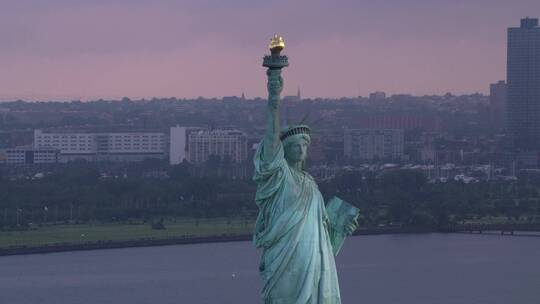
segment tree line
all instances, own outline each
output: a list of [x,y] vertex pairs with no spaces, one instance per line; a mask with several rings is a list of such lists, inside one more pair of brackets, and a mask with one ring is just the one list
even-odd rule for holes
[[[91,163],[77,163],[67,165],[34,178],[18,178],[5,174],[0,174],[0,227],[6,229],[29,227],[29,223],[70,222],[148,220],[160,217],[210,218],[215,217],[237,217],[254,218],[258,211],[254,202],[255,184],[250,178],[240,179],[194,175],[188,163],[173,166],[159,165],[166,173],[163,178],[148,177],[141,173],[149,169],[143,164],[133,165],[128,171],[122,170],[104,177],[103,168]],[[395,223],[406,226],[433,227],[491,216],[504,216],[512,220],[540,220],[540,178],[533,176],[512,182],[494,181],[484,181],[470,184],[454,181],[443,183],[430,183],[422,173],[412,170],[392,170],[384,172],[350,172],[319,183],[319,188],[326,200],[333,196],[337,196],[359,207],[361,211],[360,223],[366,226]]]

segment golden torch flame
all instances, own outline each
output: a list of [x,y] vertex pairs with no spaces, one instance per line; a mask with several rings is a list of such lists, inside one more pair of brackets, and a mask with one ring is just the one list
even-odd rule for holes
[[275,34],[272,38],[269,45],[269,48],[272,53],[279,53],[284,49],[285,45],[283,37],[278,34]]

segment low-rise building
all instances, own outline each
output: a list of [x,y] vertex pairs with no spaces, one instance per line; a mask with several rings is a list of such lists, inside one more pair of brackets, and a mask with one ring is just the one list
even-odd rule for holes
[[0,150],[0,163],[3,163],[7,165],[21,165],[44,164],[51,164],[59,162],[59,150],[54,148],[43,148],[21,147],[15,148],[9,148]]
[[148,158],[164,158],[166,153],[165,145],[165,133],[161,132],[140,131],[120,132],[92,132],[72,131],[68,130],[64,131],[52,131],[34,130],[34,147],[39,149],[44,148],[57,148],[60,152],[60,161],[65,162],[77,159],[85,159],[89,161],[138,161]]
[[372,100],[385,100],[386,98],[386,93],[381,91],[377,91],[369,94],[369,99]]

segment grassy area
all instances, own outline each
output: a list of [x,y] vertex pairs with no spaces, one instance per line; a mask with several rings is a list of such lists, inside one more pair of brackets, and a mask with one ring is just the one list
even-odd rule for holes
[[194,236],[209,236],[225,234],[248,234],[252,232],[253,226],[253,221],[247,221],[243,219],[234,219],[230,220],[222,219],[202,219],[198,221],[191,219],[190,220],[166,221],[164,230],[156,230],[151,228],[150,224],[95,224],[73,225],[56,225],[39,227],[37,230],[0,232],[0,248],[12,246],[36,246],[57,243],[70,243],[93,242],[103,240],[130,240],[144,238],[165,238],[180,237],[189,235]]
[[533,217],[536,219],[532,221],[536,221],[537,216],[533,215],[529,216],[523,216],[518,219],[512,218],[505,216],[488,216],[476,219],[469,219],[464,221],[463,223],[466,224],[494,224],[515,223],[527,223],[532,222],[528,220],[529,217]]

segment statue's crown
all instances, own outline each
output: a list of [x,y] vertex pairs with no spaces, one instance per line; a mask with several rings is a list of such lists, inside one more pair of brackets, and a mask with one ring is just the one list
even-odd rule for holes
[[311,133],[311,129],[309,126],[305,125],[295,125],[297,126],[292,126],[283,131],[280,136],[280,140],[282,141],[284,140],[288,137],[293,135],[302,134],[310,135]]

